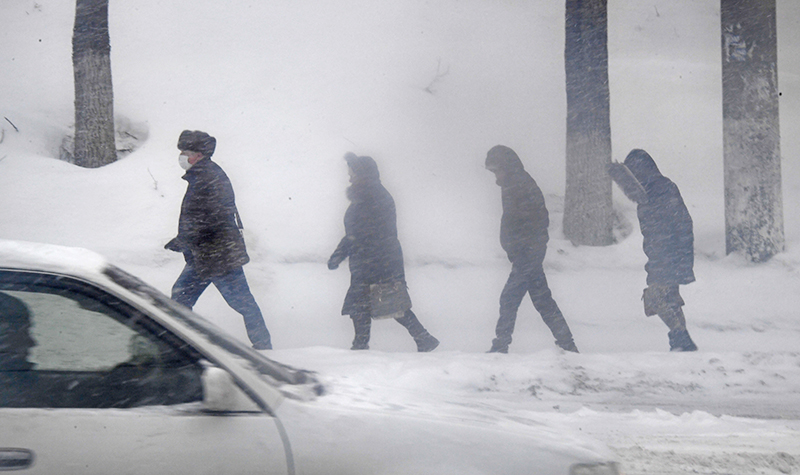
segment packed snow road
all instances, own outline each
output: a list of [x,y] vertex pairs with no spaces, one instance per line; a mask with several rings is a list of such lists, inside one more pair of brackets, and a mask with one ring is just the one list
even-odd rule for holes
[[742,474],[784,475],[800,471],[800,405],[796,402],[800,387],[800,353],[714,353],[574,354],[551,350],[521,355],[506,355],[445,352],[431,354],[359,352],[318,347],[302,349],[273,351],[269,356],[290,364],[316,370],[329,391],[321,400],[326,404],[396,411],[440,418],[493,420],[500,424],[534,425],[546,422],[582,431],[606,442],[618,454],[627,475]]

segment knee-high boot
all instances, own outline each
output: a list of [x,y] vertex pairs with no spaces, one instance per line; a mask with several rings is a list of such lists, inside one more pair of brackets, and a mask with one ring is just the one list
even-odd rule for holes
[[419,321],[415,314],[411,310],[407,310],[403,317],[398,318],[395,320],[406,328],[415,341],[419,352],[429,352],[433,350],[441,343],[427,331]]
[[369,349],[369,345],[371,326],[371,318],[369,315],[359,314],[350,315],[354,325],[355,335],[352,344],[351,350],[365,350]]
[[657,314],[670,329],[668,334],[670,347],[670,351],[697,351],[697,347],[690,337],[685,325],[685,319],[685,318],[681,307],[671,308]]

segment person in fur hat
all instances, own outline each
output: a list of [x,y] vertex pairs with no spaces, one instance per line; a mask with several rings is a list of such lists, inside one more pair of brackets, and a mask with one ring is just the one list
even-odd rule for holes
[[526,171],[518,155],[509,147],[498,145],[488,151],[485,164],[486,169],[495,174],[496,182],[501,188],[503,212],[501,220],[500,241],[512,265],[511,272],[500,297],[500,314],[496,327],[496,334],[489,352],[507,353],[511,342],[519,307],[525,295],[529,294],[534,306],[554,336],[556,345],[566,351],[578,352],[568,325],[552,295],[543,268],[543,261],[547,250],[549,218],[543,195],[535,181]]
[[[373,158],[347,153],[345,159],[347,163],[351,186],[346,190],[350,204],[344,216],[345,235],[328,261],[328,268],[334,270],[348,257],[351,276],[351,283],[345,299],[341,313],[350,316],[353,322],[355,334],[351,350],[368,350],[372,318],[380,318],[375,313],[373,295],[378,284],[398,284],[405,293],[405,281],[403,255],[397,234],[395,202],[381,182],[377,165]],[[419,352],[433,351],[440,342],[426,330],[410,307],[409,298],[405,309],[395,316],[395,320],[406,328],[415,341]]]
[[693,222],[677,186],[670,180],[662,175],[651,156],[642,149],[634,149],[627,156],[623,164],[615,163],[609,167],[609,173],[628,198],[637,203],[637,213],[643,238],[643,249],[648,259],[645,266],[647,287],[643,295],[645,314],[649,316],[657,314],[669,329],[668,337],[671,351],[696,351],[697,347],[689,335],[682,307],[684,302],[679,292],[679,286],[694,282]]
[[186,263],[184,269],[172,288],[172,299],[192,308],[206,288],[213,283],[230,306],[243,316],[248,336],[254,349],[272,349],[271,337],[259,308],[248,286],[243,267],[249,260],[241,230],[242,225],[235,203],[234,191],[228,177],[219,165],[211,160],[216,146],[216,139],[205,132],[185,130],[181,133],[177,146],[180,151],[179,164],[186,172],[182,178],[189,183],[182,203],[178,228],[178,235],[165,245],[166,249],[183,253]]

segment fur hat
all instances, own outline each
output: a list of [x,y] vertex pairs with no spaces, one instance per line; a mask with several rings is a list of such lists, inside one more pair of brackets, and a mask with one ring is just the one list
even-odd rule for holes
[[216,145],[216,139],[205,132],[197,131],[184,130],[181,134],[178,141],[177,148],[182,151],[193,151],[202,153],[205,158],[210,158],[214,153]]

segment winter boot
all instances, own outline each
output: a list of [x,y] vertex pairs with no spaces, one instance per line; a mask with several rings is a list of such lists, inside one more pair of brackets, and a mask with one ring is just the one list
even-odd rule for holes
[[[251,320],[250,322],[246,321],[246,330],[253,349],[260,350],[272,350],[271,336],[259,314],[259,318]],[[258,323],[251,323],[254,321]]]
[[419,321],[414,312],[409,309],[405,312],[403,316],[395,319],[399,323],[404,326],[417,344],[418,352],[429,352],[434,350],[439,345],[439,341],[429,333]]
[[371,330],[371,318],[369,315],[357,314],[351,316],[354,326],[355,335],[352,343],[351,350],[368,350]]
[[256,350],[272,350],[272,345],[269,339],[252,345],[252,348]]
[[555,344],[560,348],[566,351],[577,353],[579,352],[572,338],[569,338],[569,340],[560,341],[556,340]]
[[426,331],[422,334],[417,336],[415,339],[416,345],[417,343],[418,352],[428,352],[432,351],[439,346],[440,342]]
[[508,352],[509,345],[497,338],[494,338],[491,349],[486,353],[500,353],[507,354]]
[[682,329],[673,330],[668,333],[670,346],[670,351],[680,352],[689,351],[697,351],[698,348],[692,340],[686,328]]

